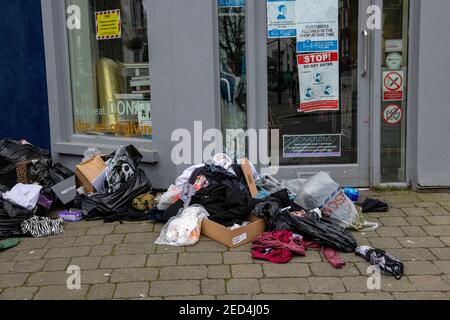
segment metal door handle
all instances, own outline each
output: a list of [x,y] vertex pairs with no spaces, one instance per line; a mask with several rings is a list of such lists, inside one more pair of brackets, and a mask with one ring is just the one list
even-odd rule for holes
[[362,32],[363,46],[363,59],[364,59],[363,63],[363,67],[362,76],[364,77],[368,74],[369,62],[369,34],[367,30],[363,30]]

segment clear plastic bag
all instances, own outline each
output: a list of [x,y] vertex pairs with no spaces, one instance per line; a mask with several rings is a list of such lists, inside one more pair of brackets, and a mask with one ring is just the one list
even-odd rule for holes
[[194,205],[180,210],[177,216],[170,219],[161,232],[160,237],[156,240],[155,244],[161,245],[178,246],[193,246],[200,240],[202,220],[210,216],[204,207],[198,205]]
[[101,156],[102,155],[101,151],[97,148],[88,148],[84,153],[84,157],[82,161],[82,163],[86,162],[92,159],[97,156]]
[[180,199],[180,196],[183,190],[183,188],[179,186],[173,185],[171,185],[168,190],[167,192],[162,195],[161,196],[157,206],[158,209],[163,211],[167,210],[170,206]]
[[335,182],[328,174],[321,172],[310,178],[300,189],[296,201],[307,210],[320,209],[324,218],[336,223],[343,227],[358,230],[365,228],[365,231],[372,231],[379,227],[377,223],[370,223],[365,220],[362,212],[358,210],[353,203],[344,193],[340,185]]

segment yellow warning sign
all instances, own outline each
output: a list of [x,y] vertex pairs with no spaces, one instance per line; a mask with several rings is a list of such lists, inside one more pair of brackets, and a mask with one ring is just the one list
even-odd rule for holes
[[97,40],[103,40],[116,39],[121,38],[121,15],[120,8],[116,10],[112,10],[106,11],[96,12],[96,28]]

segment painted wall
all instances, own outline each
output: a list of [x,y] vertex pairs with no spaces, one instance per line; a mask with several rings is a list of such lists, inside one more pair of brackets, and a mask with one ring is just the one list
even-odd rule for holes
[[420,47],[419,51],[418,98],[418,128],[417,151],[417,166],[418,184],[423,187],[450,186],[450,64],[450,43],[449,39],[450,23],[448,16],[450,9],[450,0],[435,0],[433,1],[421,1]]
[[45,57],[43,43],[41,5],[39,0],[21,0],[19,1],[2,1],[2,9],[0,13],[0,41],[2,49],[0,55],[0,138],[26,139],[32,143],[50,149],[50,136],[48,110],[45,65]]
[[[149,174],[156,187],[168,187],[187,166],[175,166],[172,161],[171,156],[172,149],[177,143],[170,142],[173,131],[177,129],[187,129],[194,136],[194,122],[202,120],[203,124],[203,132],[208,129],[219,127],[217,111],[218,98],[216,94],[215,49],[216,44],[213,14],[213,1],[195,0],[148,0],[149,12],[150,64],[152,83],[152,109],[154,138],[153,145],[154,149],[158,151],[159,163],[149,168]],[[194,152],[194,148],[204,149],[197,143],[192,150],[192,156],[199,152]]]

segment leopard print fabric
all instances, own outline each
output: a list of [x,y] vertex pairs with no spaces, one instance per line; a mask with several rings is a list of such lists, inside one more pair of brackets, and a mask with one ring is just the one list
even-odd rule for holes
[[17,183],[27,184],[29,183],[28,178],[28,169],[27,171],[28,162],[21,162],[17,164],[16,165]]

